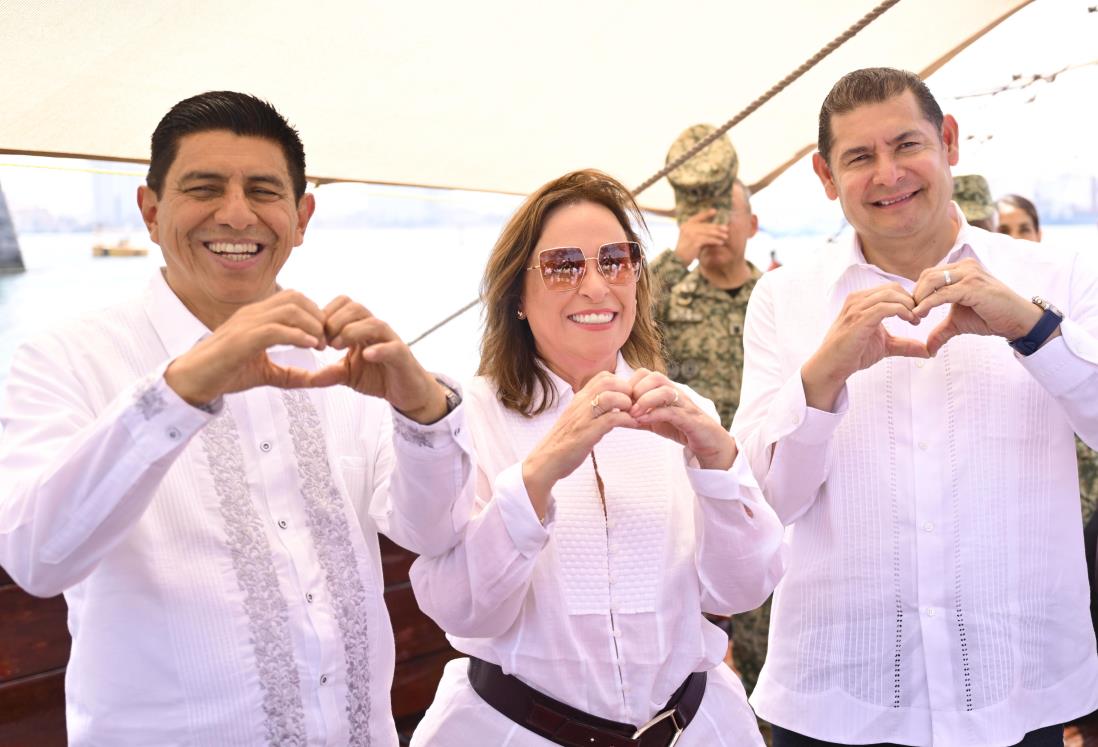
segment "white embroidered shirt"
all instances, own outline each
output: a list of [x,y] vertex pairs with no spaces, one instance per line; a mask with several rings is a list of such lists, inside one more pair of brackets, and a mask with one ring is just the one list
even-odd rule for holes
[[[815,260],[766,274],[753,293],[746,321],[743,396],[733,429],[769,501],[788,527],[789,567],[774,596],[768,657],[751,700],[761,718],[825,741],[966,747],[1016,744],[1026,732],[1082,715],[1098,706],[1098,669],[1083,551],[1073,432],[1098,445],[1098,276],[1087,258],[967,226],[954,206],[961,229],[943,264],[974,257],[994,276],[1025,297],[1040,294],[1066,313],[1061,336],[1028,357],[1020,357],[999,337],[953,337],[933,359],[888,358],[848,379],[834,414],[807,407],[799,369],[818,347],[849,293],[895,281],[910,291],[915,284],[867,264],[858,245],[827,248]],[[942,305],[916,328],[894,317],[884,323],[891,334],[923,340],[950,310]]]
[[[0,445],[0,562],[21,586],[40,596],[66,592],[73,643],[66,683],[68,735],[72,745],[352,745],[396,747],[389,696],[394,660],[393,636],[383,597],[378,531],[415,551],[443,552],[457,537],[450,510],[465,490],[471,498],[471,462],[462,406],[434,426],[420,426],[393,413],[385,401],[359,395],[347,388],[285,391],[265,388],[224,396],[221,412],[211,414],[187,405],[163,382],[163,369],[209,331],[191,315],[158,274],[142,298],[92,315],[22,348],[15,358],[3,407],[4,428]],[[271,350],[275,363],[310,368],[319,364],[314,350]]]

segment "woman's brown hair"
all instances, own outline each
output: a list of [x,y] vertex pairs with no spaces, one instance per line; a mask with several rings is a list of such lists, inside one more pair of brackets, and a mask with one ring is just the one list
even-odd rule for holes
[[[629,191],[615,179],[597,170],[582,170],[569,173],[546,184],[528,197],[507,223],[492,251],[481,283],[481,298],[485,307],[485,330],[481,345],[481,359],[477,373],[491,379],[504,406],[528,416],[540,414],[554,405],[555,391],[546,369],[540,364],[535,342],[528,324],[517,316],[522,298],[524,277],[529,258],[551,213],[558,208],[584,202],[600,205],[611,211],[631,241],[640,242],[638,228],[647,229],[643,216]],[[636,284],[637,310],[633,327],[620,352],[631,366],[663,371],[661,340],[652,312],[653,299],[651,278],[645,263]]]

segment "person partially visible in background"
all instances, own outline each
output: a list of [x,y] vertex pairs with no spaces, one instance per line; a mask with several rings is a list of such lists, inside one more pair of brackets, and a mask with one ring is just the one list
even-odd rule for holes
[[1009,194],[1000,198],[996,203],[999,221],[998,231],[1017,239],[1022,239],[1037,242],[1041,241],[1040,223],[1036,207],[1029,199],[1016,194]]
[[953,177],[953,200],[959,206],[969,225],[993,232],[997,231],[999,226],[999,218],[996,206],[992,199],[989,185],[985,177],[978,175],[962,175]]

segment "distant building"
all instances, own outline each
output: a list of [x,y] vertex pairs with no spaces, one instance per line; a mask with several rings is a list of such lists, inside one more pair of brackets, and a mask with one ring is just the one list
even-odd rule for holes
[[1,187],[0,190],[0,273],[21,272],[25,270],[19,247],[14,225]]
[[[143,183],[143,178],[115,173],[92,173],[93,221],[96,226],[104,229],[139,228],[143,226],[136,204],[137,187]],[[106,162],[89,162],[90,167],[108,170],[139,168],[128,164],[121,164]]]

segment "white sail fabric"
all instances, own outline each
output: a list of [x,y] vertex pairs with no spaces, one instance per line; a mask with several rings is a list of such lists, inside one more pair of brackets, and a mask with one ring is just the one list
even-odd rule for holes
[[[720,0],[557,0],[553,3],[489,0],[449,3],[324,0],[305,2],[242,0],[111,0],[105,3],[5,0],[0,3],[0,152],[59,154],[141,161],[147,158],[149,134],[173,102],[208,89],[235,89],[266,97],[301,129],[311,177],[524,193],[568,169],[591,166],[607,170],[632,187],[662,167],[666,149],[684,127],[701,121],[720,125],[873,8],[873,0],[787,0],[772,3]],[[1029,0],[903,0],[731,132],[746,183],[766,182],[814,141],[819,102],[839,75],[858,67],[886,65],[928,74],[959,50],[1022,6]],[[673,198],[665,180],[645,192],[642,205],[667,209]]]

